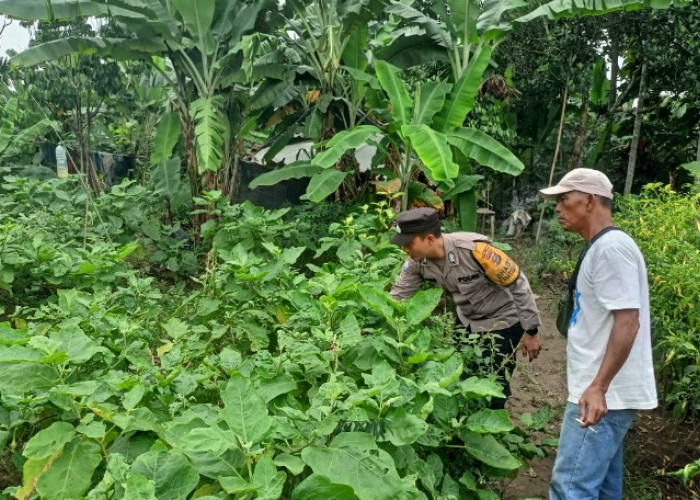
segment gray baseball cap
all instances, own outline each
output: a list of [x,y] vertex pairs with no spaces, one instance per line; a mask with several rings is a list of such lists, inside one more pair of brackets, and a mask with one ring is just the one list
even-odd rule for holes
[[598,195],[609,199],[613,199],[613,185],[605,174],[596,170],[585,168],[578,168],[570,171],[562,177],[558,184],[539,190],[545,200],[556,200],[557,196],[566,192],[577,191],[584,193]]
[[402,213],[397,217],[395,228],[397,232],[391,239],[392,243],[403,246],[411,242],[415,235],[431,233],[436,229],[440,229],[439,217],[435,209],[426,207],[409,210]]

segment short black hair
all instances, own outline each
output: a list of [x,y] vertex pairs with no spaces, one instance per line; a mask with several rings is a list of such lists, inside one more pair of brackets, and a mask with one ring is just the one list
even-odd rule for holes
[[602,196],[598,195],[594,195],[601,203],[604,207],[610,210],[612,210],[613,206],[613,200],[609,198]]
[[429,231],[423,232],[418,234],[418,235],[422,241],[428,235],[432,235],[436,237],[440,237],[442,234],[441,229],[439,226]]

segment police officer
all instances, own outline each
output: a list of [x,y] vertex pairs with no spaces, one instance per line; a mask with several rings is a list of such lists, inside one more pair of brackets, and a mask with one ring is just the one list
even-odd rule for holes
[[[442,234],[437,212],[431,208],[417,208],[398,215],[396,227],[397,234],[392,237],[392,242],[401,246],[408,255],[401,272],[390,293],[395,300],[410,298],[425,281],[433,283],[452,295],[458,318],[468,332],[499,334],[494,339],[493,359],[503,383],[506,397],[511,394],[508,379],[515,367],[515,352],[519,343],[529,362],[538,357],[541,347],[537,334],[540,321],[536,304],[527,278],[515,262],[500,250],[493,246],[487,237],[476,233],[463,232]],[[491,408],[503,408],[506,400],[498,399],[492,402]]]

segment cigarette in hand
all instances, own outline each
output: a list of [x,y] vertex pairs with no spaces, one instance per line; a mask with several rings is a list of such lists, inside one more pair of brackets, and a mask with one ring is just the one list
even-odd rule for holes
[[[596,429],[594,427],[590,426],[587,428],[594,433],[597,433]],[[584,423],[580,418],[576,418],[575,420],[582,425],[584,425]]]

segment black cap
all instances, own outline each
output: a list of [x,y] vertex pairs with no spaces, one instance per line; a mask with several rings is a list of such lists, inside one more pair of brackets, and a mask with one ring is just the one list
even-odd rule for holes
[[437,212],[431,208],[417,208],[402,213],[397,217],[396,224],[396,229],[397,233],[391,239],[392,243],[403,246],[411,242],[414,237],[418,234],[428,234],[440,229],[440,225]]

